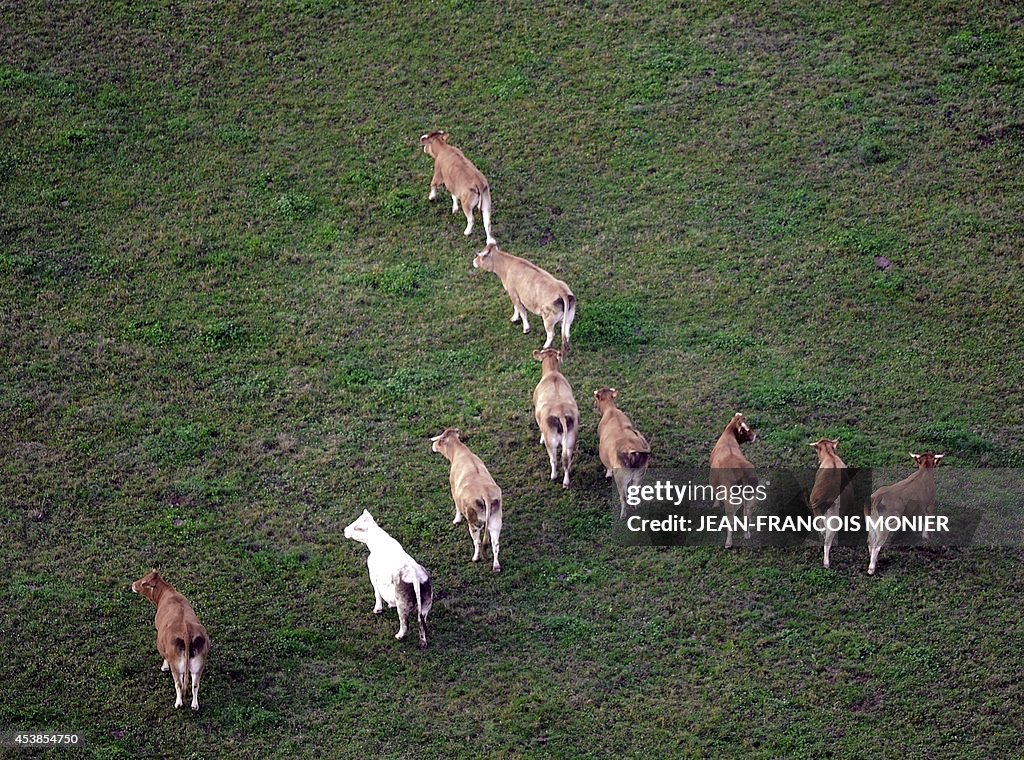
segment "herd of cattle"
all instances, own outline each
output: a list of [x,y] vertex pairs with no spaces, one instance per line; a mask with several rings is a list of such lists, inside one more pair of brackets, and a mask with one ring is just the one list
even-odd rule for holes
[[[452,196],[452,213],[456,213],[460,202],[468,223],[463,234],[472,234],[475,210],[480,209],[487,240],[485,249],[476,254],[472,266],[496,273],[513,303],[512,324],[521,320],[524,334],[530,332],[528,314],[540,315],[547,335],[543,348],[532,353],[541,366],[541,376],[533,394],[535,419],[550,461],[550,479],[557,480],[560,448],[563,487],[568,489],[580,418],[572,387],[560,370],[570,348],[570,333],[577,302],[568,285],[530,262],[499,249],[492,232],[490,188],[486,178],[440,130],[421,136],[420,145],[435,160],[428,200],[434,200],[441,186]],[[397,607],[400,627],[394,638],[403,639],[407,634],[410,615],[416,614],[421,649],[427,645],[426,621],[432,605],[432,585],[428,572],[365,511],[344,530],[345,537],[365,544],[369,550],[367,565],[375,597],[374,614],[382,613],[385,605]],[[442,454],[450,464],[449,482],[455,507],[453,523],[466,522],[474,549],[472,561],[480,561],[483,547],[490,543],[493,573],[500,572],[499,552],[502,521],[502,492],[483,462],[460,440],[462,432],[448,427],[431,440],[433,451]],[[175,707],[181,707],[187,676],[191,676],[192,710],[199,710],[198,688],[211,644],[190,603],[154,570],[131,584],[131,590],[148,598],[156,607],[157,648],[163,660],[162,669],[171,671],[176,693]],[[599,457],[620,496],[620,519],[626,518],[626,492],[641,481],[651,460],[651,446],[617,405],[618,391],[608,386],[593,392],[599,417]],[[935,486],[932,474],[943,454],[912,454],[918,469],[906,479],[875,491],[864,513],[873,517],[934,513]],[[712,486],[730,488],[757,485],[756,468],[744,454],[740,445],[756,441],[757,434],[738,412],[729,420],[710,455]],[[819,468],[807,504],[814,516],[834,517],[848,500],[843,472],[847,467],[836,451],[839,440],[824,438],[812,444],[819,456]],[[883,528],[868,531],[869,575],[875,572],[878,554],[892,534]],[[837,530],[819,530],[824,543],[824,567],[830,567],[829,555]],[[731,525],[741,506],[722,501]],[[552,348],[555,326],[561,324],[561,349]],[[755,502],[751,498],[742,502],[744,516],[749,519]],[[732,547],[732,531],[729,527],[725,547]]]

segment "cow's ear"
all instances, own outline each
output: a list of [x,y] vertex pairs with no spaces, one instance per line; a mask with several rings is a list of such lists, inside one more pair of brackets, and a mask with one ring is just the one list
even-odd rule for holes
[[451,428],[450,430],[452,434],[453,434],[458,438],[461,440],[463,437],[463,433],[464,432],[457,428]]
[[933,454],[934,458],[937,462],[942,459],[945,455],[943,454]]
[[837,447],[840,441],[840,439],[838,436],[836,439],[832,439],[832,444]]
[[912,452],[910,452],[910,455],[915,462],[918,462],[920,459],[920,455]]
[[446,131],[441,131],[438,133],[442,141],[446,143],[448,142],[449,135]]
[[535,360],[540,361],[542,360],[542,356],[540,350],[535,349],[532,355]]
[[610,390],[613,399],[617,399],[619,394],[617,390],[615,388],[611,388]]

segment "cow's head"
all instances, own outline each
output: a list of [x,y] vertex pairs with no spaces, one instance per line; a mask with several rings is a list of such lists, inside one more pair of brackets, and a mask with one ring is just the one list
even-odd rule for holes
[[484,250],[477,253],[474,258],[473,263],[473,267],[483,269],[487,271],[494,271],[494,252],[498,250],[497,244],[493,243],[488,243]]
[[131,584],[130,590],[143,596],[155,603],[162,589],[166,584],[156,570],[152,569],[151,571]]
[[542,376],[551,371],[557,371],[559,368],[563,359],[562,352],[554,348],[547,348],[533,351],[533,358],[542,363]]
[[370,513],[365,508],[361,515],[354,521],[344,529],[344,537],[364,543],[367,543],[367,536],[375,530],[379,530],[379,527]]
[[739,443],[751,443],[757,440],[757,434],[746,421],[742,413],[736,412],[729,424],[736,438]]
[[451,446],[460,441],[463,434],[458,428],[446,428],[442,433],[430,439],[432,443],[432,451],[444,454],[447,458]]
[[823,438],[809,444],[809,445],[814,448],[820,459],[830,455],[835,455],[839,442],[839,438],[833,439]]
[[604,387],[594,392],[594,405],[595,409],[599,414],[603,414],[605,410],[610,406],[615,408],[615,402],[618,397],[618,392],[615,388]]
[[920,454],[910,453],[910,456],[913,458],[919,469],[934,468],[938,466],[940,461],[945,455],[926,452],[927,453]]
[[448,134],[443,131],[434,131],[425,134],[420,137],[419,141],[425,153],[434,157],[437,146],[442,144],[446,144],[448,140]]

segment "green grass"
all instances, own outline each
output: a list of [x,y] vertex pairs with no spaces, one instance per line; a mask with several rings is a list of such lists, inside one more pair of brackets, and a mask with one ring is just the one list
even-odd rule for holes
[[[608,384],[652,443],[657,467],[702,466],[729,415],[742,410],[762,435],[748,452],[758,466],[813,467],[808,440],[838,435],[848,464],[909,471],[908,450],[943,449],[945,469],[1024,465],[1022,316],[1024,27],[1013,3],[874,5],[588,4],[386,3],[173,4],[25,4],[0,12],[0,422],[0,643],[0,728],[82,730],[92,757],[718,757],[1010,757],[1018,752],[1024,700],[1013,653],[1022,650],[1020,547],[883,551],[879,578],[865,577],[866,549],[837,546],[827,573],[816,550],[623,549],[612,540],[611,494],[598,461],[592,391]],[[426,202],[432,167],[416,138],[442,128],[491,180],[497,240],[569,283],[580,302],[566,372],[582,408],[582,436],[570,491],[550,483],[531,418],[540,322],[524,337],[497,278],[471,268],[484,231],[467,240],[445,197]],[[437,591],[428,650],[394,641],[395,612],[376,619],[363,550],[341,532],[365,507],[433,573]],[[214,643],[199,716],[173,712],[171,679],[158,671],[150,605],[126,589],[153,566],[191,598]],[[503,574],[473,564],[466,529],[452,525],[446,465],[428,438],[455,424],[504,489]],[[995,482],[984,505],[1008,498]]]

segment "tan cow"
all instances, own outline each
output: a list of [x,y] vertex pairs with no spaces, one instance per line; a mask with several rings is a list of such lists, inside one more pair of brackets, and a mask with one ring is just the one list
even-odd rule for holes
[[464,155],[461,150],[448,143],[449,135],[443,131],[435,131],[420,136],[420,142],[424,152],[434,158],[434,171],[427,200],[433,201],[437,195],[437,188],[443,186],[452,195],[452,214],[457,213],[460,200],[468,223],[463,235],[470,236],[474,225],[474,209],[480,208],[488,244],[495,243],[491,228],[491,199],[488,181],[484,176]]
[[[740,444],[756,442],[757,435],[748,424],[741,413],[737,412],[727,425],[714,446],[710,459],[710,475],[711,483],[716,493],[724,486],[730,493],[747,486],[756,488],[758,481],[754,465],[743,455]],[[733,503],[733,499],[718,500],[728,514],[726,548],[732,548],[732,528],[735,521],[738,504]],[[744,518],[744,537],[750,539],[749,525],[752,515],[754,498],[742,499]]]
[[161,670],[171,672],[176,694],[175,708],[180,708],[183,703],[182,697],[186,686],[186,675],[190,673],[192,694],[191,709],[196,712],[199,708],[198,694],[201,677],[206,665],[210,644],[208,635],[187,599],[166,582],[155,569],[131,584],[130,589],[152,601],[156,607],[155,627],[157,631],[157,650],[163,658]]
[[557,478],[557,447],[562,446],[563,488],[568,488],[572,457],[578,433],[579,413],[571,386],[559,370],[563,355],[557,349],[547,348],[533,351],[533,358],[542,363],[541,378],[533,393],[535,419],[540,430],[540,441],[547,449],[551,467],[551,481]]
[[458,524],[465,517],[474,548],[473,562],[479,561],[481,553],[481,546],[490,542],[492,551],[492,572],[497,573],[502,570],[498,558],[500,548],[499,541],[502,524],[502,495],[500,489],[481,460],[460,439],[462,432],[455,428],[447,428],[439,435],[432,438],[432,450],[442,454],[450,463],[450,488],[455,507],[454,524]]
[[472,266],[496,273],[513,303],[514,310],[510,321],[514,323],[521,318],[524,334],[529,333],[528,312],[540,315],[544,323],[546,338],[543,348],[548,349],[553,342],[555,325],[562,322],[562,353],[569,351],[570,328],[575,316],[576,299],[568,285],[529,261],[500,250],[496,244],[488,244],[486,248],[475,256]]
[[818,531],[824,541],[823,568],[830,568],[830,550],[838,530],[837,526],[840,522],[840,510],[842,503],[852,498],[853,490],[848,481],[844,489],[843,481],[847,476],[845,464],[836,451],[840,439],[823,438],[810,444],[818,454],[819,466],[808,501],[808,506],[813,517],[823,524],[823,529]]
[[594,392],[596,411],[602,416],[598,428],[600,460],[606,468],[606,478],[614,477],[617,491],[620,499],[620,519],[626,519],[626,505],[625,494],[630,486],[639,485],[650,461],[651,449],[646,439],[633,425],[630,420],[616,405],[618,394],[617,389],[605,387]]
[[[919,455],[912,453],[910,455],[917,465],[917,471],[898,483],[880,488],[871,494],[870,507],[865,506],[865,515],[868,525],[869,575],[874,575],[880,550],[889,540],[893,532],[882,525],[874,529],[871,523],[881,517],[910,517],[935,515],[935,488],[933,472],[945,454],[924,453]],[[928,531],[926,527],[922,532],[922,538],[928,538]]]

